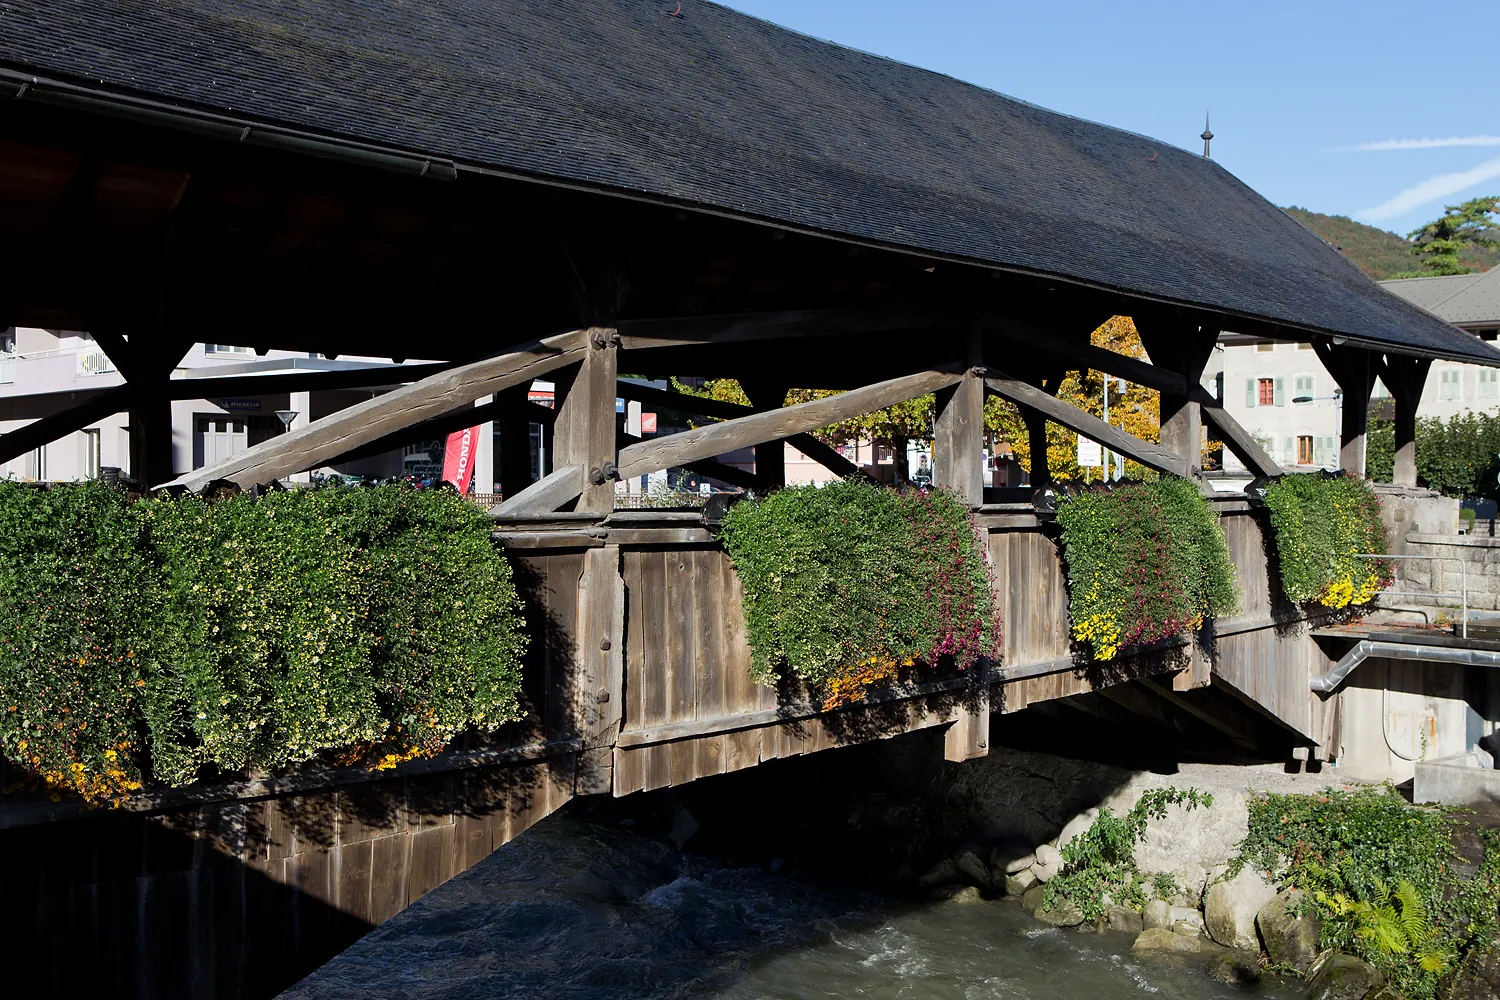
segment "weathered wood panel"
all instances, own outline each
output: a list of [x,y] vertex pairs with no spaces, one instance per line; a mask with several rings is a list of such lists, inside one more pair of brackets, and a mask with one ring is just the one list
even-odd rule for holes
[[624,729],[634,729],[723,717],[776,707],[776,691],[755,683],[750,673],[750,652],[744,626],[743,591],[728,557],[718,548],[698,546],[673,549],[625,549],[622,559],[627,598]]
[[999,589],[1004,639],[1004,662],[1006,666],[1019,666],[1064,658],[1070,654],[1070,643],[1066,584],[1056,544],[1037,530],[1007,530],[991,532],[989,537],[990,557],[996,584]]
[[1219,519],[1225,535],[1231,561],[1236,570],[1236,581],[1240,596],[1240,611],[1236,618],[1252,620],[1267,619],[1272,613],[1270,561],[1260,518],[1249,512],[1227,513]]
[[9,964],[6,984],[18,995],[178,998],[270,997],[303,977],[370,929],[564,805],[574,790],[574,755],[470,772],[428,774],[311,794],[194,806],[153,815],[119,814],[0,830],[0,856],[27,861],[0,865],[0,938],[16,961]]
[[824,715],[765,724],[722,734],[687,738],[635,747],[621,746],[615,749],[615,795],[621,795],[683,784],[701,777],[743,769],[768,760],[798,756],[952,723],[963,709],[960,696],[940,695],[837,711]]

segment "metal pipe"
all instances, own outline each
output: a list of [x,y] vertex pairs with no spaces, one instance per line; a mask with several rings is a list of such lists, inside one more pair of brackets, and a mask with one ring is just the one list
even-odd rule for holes
[[1309,685],[1311,690],[1318,693],[1330,693],[1337,689],[1352,671],[1366,659],[1378,658],[1500,668],[1500,651],[1496,651],[1391,642],[1365,639],[1360,641],[1327,672],[1310,678]]

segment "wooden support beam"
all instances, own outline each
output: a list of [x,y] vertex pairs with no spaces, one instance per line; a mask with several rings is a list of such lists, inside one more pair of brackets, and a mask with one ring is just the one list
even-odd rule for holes
[[325,464],[338,464],[355,461],[384,453],[410,445],[442,438],[451,433],[492,421],[514,418],[526,423],[551,423],[555,415],[554,409],[529,402],[523,397],[527,387],[519,387],[496,401],[471,408],[461,408],[390,434],[326,461]]
[[1179,456],[1151,443],[1142,440],[1096,417],[1057,399],[1041,389],[991,368],[984,384],[995,394],[1060,424],[1156,470],[1184,477],[1192,475],[1195,470]]
[[555,466],[575,465],[584,470],[583,489],[576,510],[606,513],[613,510],[615,481],[620,478],[616,468],[616,437],[617,421],[615,405],[617,383],[618,335],[613,329],[595,328],[590,333],[588,349],[577,365],[562,370],[556,377],[556,416],[553,422],[553,461]]
[[40,419],[0,436],[0,463],[7,462],[127,408],[131,399],[130,392],[126,386],[118,386],[92,396],[78,406]]
[[958,763],[987,756],[990,738],[991,694],[990,671],[987,659],[983,659],[973,668],[982,672],[977,686],[963,693],[958,709],[958,718],[946,729],[944,753],[946,760]]
[[933,450],[933,484],[954,491],[973,508],[983,505],[984,385],[980,367],[983,361],[982,337],[977,325],[969,334],[968,358],[971,368],[960,382],[937,392]]
[[749,472],[728,464],[707,459],[685,464],[683,468],[720,481],[743,490],[764,494],[774,488],[773,484],[769,483],[753,472]]
[[553,513],[582,494],[583,486],[583,470],[575,465],[557,469],[512,496],[508,497],[490,510],[491,515],[497,517]]
[[613,747],[621,728],[624,688],[625,593],[619,545],[607,545],[586,551],[579,583],[576,630],[579,667],[574,686],[575,708],[583,748],[577,761],[576,794],[596,794],[613,792]]
[[1190,715],[1221,733],[1242,749],[1254,753],[1266,753],[1259,745],[1258,734],[1254,726],[1245,726],[1238,710],[1216,711],[1198,703],[1206,695],[1212,698],[1212,692],[1204,690],[1201,694],[1177,691],[1157,678],[1147,677],[1139,681],[1143,687],[1182,711]]
[[[753,414],[757,410],[736,403],[646,387],[622,380],[617,391],[620,397],[679,411],[726,419],[732,419]],[[863,470],[830,446],[810,434],[805,433],[789,436],[785,440],[809,458],[843,478],[863,474]]]
[[766,441],[804,433],[953,385],[962,378],[963,367],[957,364],[893,379],[789,407],[743,417],[629,446],[621,451],[619,462],[621,474],[627,477],[679,466]]
[[1394,455],[1392,484],[1402,486],[1417,486],[1417,473],[1415,447],[1416,417],[1431,365],[1431,359],[1386,354],[1380,362],[1378,375],[1391,393],[1394,403]]
[[228,479],[244,487],[276,479],[312,467],[390,433],[473,402],[483,396],[520,385],[582,359],[587,351],[590,331],[577,330],[531,342],[511,352],[456,367],[350,407],[247,450],[223,462],[177,478],[173,483],[197,489],[216,479]]
[[905,313],[888,310],[849,309],[796,311],[623,321],[617,323],[623,350],[632,350],[804,338],[815,336],[844,336],[931,328],[941,322],[940,318],[924,313]]
[[1203,391],[1199,381],[1217,342],[1219,330],[1202,328],[1194,317],[1173,315],[1156,316],[1147,314],[1134,318],[1143,344],[1154,365],[1175,373],[1181,381],[1174,387],[1160,389],[1160,443],[1162,448],[1179,456],[1192,474],[1196,475],[1202,466],[1202,419],[1197,394]]
[[1256,476],[1272,477],[1282,475],[1284,471],[1238,421],[1226,412],[1218,402],[1200,404],[1201,416],[1214,426],[1226,447]]
[[[782,439],[758,443],[754,448],[755,476],[772,489],[785,486],[785,448]],[[763,412],[779,409],[785,405],[788,386],[783,382],[764,379],[741,379],[741,385],[755,410]]]
[[1366,440],[1369,400],[1379,372],[1379,357],[1368,349],[1336,344],[1318,337],[1313,342],[1314,350],[1342,391],[1340,461],[1340,469],[1360,477],[1365,476]]

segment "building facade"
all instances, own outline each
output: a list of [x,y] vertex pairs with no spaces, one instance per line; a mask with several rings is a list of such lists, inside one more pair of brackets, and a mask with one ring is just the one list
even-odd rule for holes
[[[1341,409],[1347,402],[1309,343],[1274,342],[1226,335],[1209,372],[1219,376],[1225,408],[1251,432],[1282,467],[1301,471],[1338,468]],[[1500,268],[1477,274],[1382,281],[1384,288],[1484,341],[1495,341],[1500,333]],[[1429,370],[1418,411],[1419,417],[1445,420],[1468,412],[1500,413],[1500,369],[1437,360]],[[1224,470],[1231,475],[1245,473],[1242,465],[1226,453]],[[1376,402],[1390,395],[1385,386],[1377,382],[1371,399]]]

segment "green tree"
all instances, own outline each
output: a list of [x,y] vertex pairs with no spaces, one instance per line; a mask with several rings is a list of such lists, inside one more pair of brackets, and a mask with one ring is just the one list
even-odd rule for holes
[[1471,273],[1474,269],[1460,260],[1460,253],[1467,248],[1474,247],[1485,249],[1493,253],[1500,244],[1496,236],[1496,216],[1500,211],[1500,196],[1486,196],[1472,199],[1455,206],[1446,206],[1443,216],[1408,234],[1413,244],[1409,252],[1420,259],[1422,271],[1404,273],[1396,277],[1452,275]]

